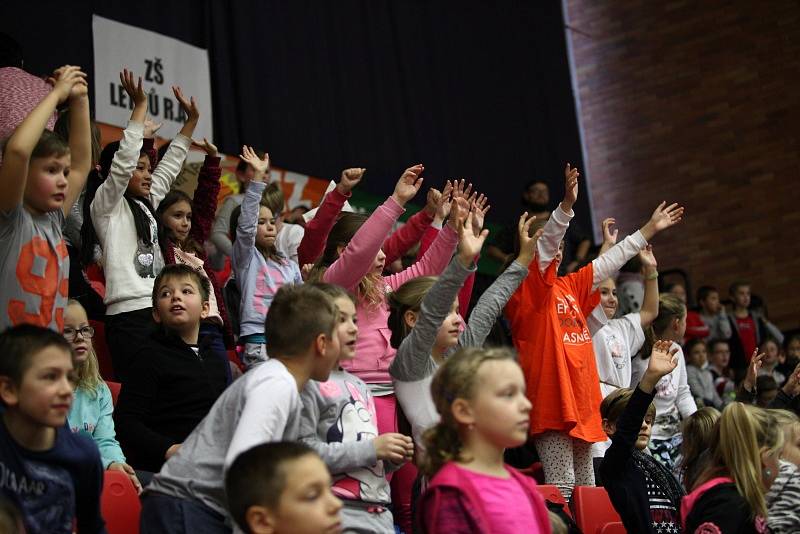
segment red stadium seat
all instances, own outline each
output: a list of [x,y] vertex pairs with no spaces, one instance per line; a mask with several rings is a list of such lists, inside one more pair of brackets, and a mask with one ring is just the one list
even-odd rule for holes
[[578,526],[584,534],[600,534],[607,523],[621,523],[621,518],[612,505],[605,489],[600,487],[576,486],[572,498],[574,517]]
[[104,473],[104,481],[101,499],[101,514],[106,523],[107,534],[139,534],[139,521],[141,509],[141,504],[136,490],[127,474],[121,471],[107,469]]
[[121,387],[121,383],[110,381],[106,381],[106,385],[107,385],[111,393],[113,406],[116,407],[117,402],[119,395]]
[[627,534],[626,530],[621,522],[613,522],[611,523],[606,523],[599,532],[599,534]]
[[537,489],[542,497],[546,500],[554,503],[563,505],[565,513],[571,516],[571,512],[565,499],[558,488],[553,485],[538,485]]
[[100,321],[90,320],[89,323],[94,328],[95,332],[92,342],[98,360],[100,373],[102,378],[107,381],[115,379],[113,371],[112,362],[106,341],[104,323]]

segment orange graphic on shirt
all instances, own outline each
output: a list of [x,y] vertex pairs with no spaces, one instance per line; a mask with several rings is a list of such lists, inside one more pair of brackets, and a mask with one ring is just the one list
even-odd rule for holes
[[[13,325],[28,323],[45,327],[50,327],[55,309],[55,320],[58,331],[63,330],[63,307],[55,308],[56,299],[58,295],[66,299],[68,295],[68,273],[64,272],[64,276],[59,278],[59,267],[68,256],[68,252],[64,240],[60,241],[53,251],[45,238],[34,236],[31,241],[22,247],[20,253],[16,271],[17,278],[21,288],[26,292],[40,298],[40,305],[37,313],[27,313],[24,301],[12,299],[7,307],[10,320]],[[38,275],[33,271],[37,258],[45,261],[44,275]]]

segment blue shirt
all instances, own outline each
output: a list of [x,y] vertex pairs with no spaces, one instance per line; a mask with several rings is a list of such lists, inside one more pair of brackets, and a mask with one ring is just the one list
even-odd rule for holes
[[116,438],[113,416],[113,402],[109,387],[102,381],[94,393],[81,387],[75,390],[73,403],[67,417],[69,425],[73,433],[83,433],[93,439],[99,450],[103,467],[107,469],[110,464],[115,462],[124,463],[126,459]]
[[56,429],[56,437],[53,447],[46,451],[31,451],[17,444],[8,432],[4,420],[0,416],[0,495],[12,502],[22,513],[27,533],[69,534],[73,532],[73,519],[77,519],[77,526],[80,533],[106,533],[105,525],[100,513],[100,497],[103,481],[103,471],[97,446],[88,437],[72,433],[66,425]]

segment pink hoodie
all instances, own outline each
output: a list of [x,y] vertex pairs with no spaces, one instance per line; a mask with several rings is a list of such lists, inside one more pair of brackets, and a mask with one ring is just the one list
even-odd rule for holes
[[[384,297],[377,306],[362,301],[358,303],[357,315],[359,330],[355,359],[341,363],[343,367],[367,383],[392,384],[388,369],[397,351],[390,346],[391,332],[388,326],[389,309],[385,295],[398,288],[407,281],[420,276],[439,275],[449,263],[458,241],[458,234],[448,226],[441,231],[432,245],[420,260],[400,273],[384,277]],[[378,207],[350,241],[336,261],[323,274],[323,282],[339,285],[354,293],[362,278],[368,273],[394,223],[405,210],[391,197]]]

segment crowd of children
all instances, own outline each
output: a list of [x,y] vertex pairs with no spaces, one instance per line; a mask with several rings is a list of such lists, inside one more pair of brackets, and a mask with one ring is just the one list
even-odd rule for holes
[[[800,495],[800,335],[784,336],[753,303],[749,282],[732,283],[728,310],[713,286],[699,288],[696,309],[688,307],[684,285],[661,293],[652,238],[680,223],[684,208],[662,201],[640,229],[618,242],[613,218],[602,222],[604,242],[595,258],[559,269],[579,190],[579,171],[566,164],[564,198],[554,210],[521,215],[503,273],[469,305],[477,263],[489,232],[483,227],[489,201],[462,180],[428,189],[425,207],[395,231],[396,222],[423,186],[424,165],[412,165],[401,174],[390,197],[369,215],[350,212],[346,202],[367,169],[347,168],[304,225],[289,223],[280,187],[270,183],[270,156],[243,145],[236,174],[242,189],[217,209],[221,161],[213,142],[191,140],[203,105],[172,87],[186,121],[159,157],[153,136],[160,126],[147,119],[147,89],[133,72],[123,69],[119,79],[131,102],[131,115],[121,139],[99,148],[90,118],[86,75],[79,67],[65,66],[52,73],[50,90],[18,123],[4,144],[0,177],[0,278],[3,287],[0,347],[0,525],[19,532],[105,532],[99,502],[105,469],[124,472],[142,498],[141,533],[254,533],[537,533],[566,532],[566,525],[542,495],[520,458],[539,457],[545,483],[556,486],[568,502],[576,486],[604,486],[628,533],[798,532]],[[103,380],[87,308],[89,298],[103,298],[102,320],[119,395]],[[172,187],[192,145],[206,153],[193,197]],[[484,347],[494,327],[507,324],[513,347]],[[93,277],[84,294],[71,293],[70,272]],[[68,111],[63,137],[47,129],[56,110]],[[421,242],[418,258],[405,268],[389,267]],[[77,227],[68,253],[64,230],[68,216]],[[217,277],[227,255],[233,268],[229,280]]]

